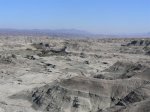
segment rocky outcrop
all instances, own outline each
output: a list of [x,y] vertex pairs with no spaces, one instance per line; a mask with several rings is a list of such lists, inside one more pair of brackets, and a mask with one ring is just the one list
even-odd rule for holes
[[3,64],[12,64],[10,63],[15,64],[16,56],[17,55],[11,54],[7,54],[5,55],[0,55],[0,63]]
[[59,82],[54,82],[51,84],[44,86],[40,88],[37,88],[32,91],[31,97],[34,109],[38,109],[47,112],[97,112],[103,110],[112,106],[116,104],[121,99],[125,97],[130,93],[137,88],[141,87],[141,85],[145,84],[145,81],[140,80],[140,79],[120,80],[112,81],[114,80],[100,80],[91,78],[79,77],[74,77],[74,78],[63,80]]
[[145,66],[137,63],[127,62],[121,62],[119,61],[117,62],[111,66],[109,68],[104,70],[103,72],[104,72],[103,74],[95,75],[94,78],[105,79],[113,80],[118,79],[123,79],[130,78],[139,72],[140,72],[145,69]]
[[67,46],[58,47],[57,49],[57,47],[53,47],[51,46],[47,43],[36,43],[32,45],[36,48],[36,49],[41,51],[41,53],[37,54],[42,57],[43,56],[57,55],[64,55],[68,54],[67,50],[66,52]]
[[142,39],[143,40],[138,39],[140,40],[134,40],[127,44],[127,46],[150,46],[150,40]]

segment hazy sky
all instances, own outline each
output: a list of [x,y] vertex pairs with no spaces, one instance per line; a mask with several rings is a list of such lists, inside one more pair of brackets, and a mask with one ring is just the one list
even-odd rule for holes
[[72,29],[70,28],[85,30],[98,33],[137,33],[150,32],[150,0],[0,0],[0,28],[34,29]]

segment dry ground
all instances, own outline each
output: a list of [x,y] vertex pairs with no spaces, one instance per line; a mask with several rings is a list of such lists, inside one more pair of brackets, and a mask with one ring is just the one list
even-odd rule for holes
[[144,45],[122,46],[128,44],[133,39],[97,39],[93,40],[87,39],[83,40],[75,39],[77,40],[65,39],[40,38],[18,37],[1,37],[0,40],[0,106],[0,112],[41,112],[45,111],[54,112],[150,112],[150,108],[148,105],[150,101],[150,87],[149,83],[150,77],[149,71],[150,61],[150,56],[138,51],[143,50]]

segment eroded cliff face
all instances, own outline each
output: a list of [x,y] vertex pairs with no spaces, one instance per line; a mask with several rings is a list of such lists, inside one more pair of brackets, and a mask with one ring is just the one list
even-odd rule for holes
[[[144,92],[144,90],[142,91],[148,85],[148,82],[141,79],[134,78],[121,80],[121,79],[114,80],[96,79],[84,77],[73,77],[73,78],[60,81],[61,82],[56,82],[36,89],[32,91],[32,98],[33,107],[37,109],[39,109],[43,111],[58,112],[95,112],[102,111],[108,108],[115,106],[126,106],[130,103],[132,103],[144,100],[144,99],[149,98],[149,95],[146,95],[149,90],[149,88]],[[146,94],[144,96],[142,93]]]

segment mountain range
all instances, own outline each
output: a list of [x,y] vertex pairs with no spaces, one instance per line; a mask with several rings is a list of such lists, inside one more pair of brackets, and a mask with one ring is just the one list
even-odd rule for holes
[[131,38],[134,37],[132,38],[144,37],[142,38],[146,37],[150,37],[150,32],[146,33],[142,33],[126,34],[95,34],[87,31],[75,29],[58,29],[54,30],[46,29],[0,29],[0,36],[44,36],[53,37],[70,38],[121,38],[119,37],[126,38]]

